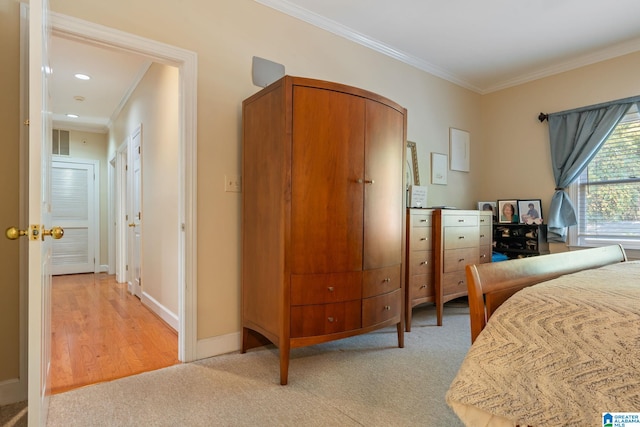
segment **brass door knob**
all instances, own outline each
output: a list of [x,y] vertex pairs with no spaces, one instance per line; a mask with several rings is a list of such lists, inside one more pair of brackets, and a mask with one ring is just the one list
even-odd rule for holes
[[47,230],[43,228],[42,234],[42,238],[44,241],[44,236],[50,236],[54,239],[58,239],[62,238],[64,234],[64,230],[60,227],[59,226],[55,226],[48,230]]
[[29,230],[19,230],[17,227],[13,226],[6,229],[5,234],[6,237],[11,240],[15,240],[22,236],[24,236],[28,234]]

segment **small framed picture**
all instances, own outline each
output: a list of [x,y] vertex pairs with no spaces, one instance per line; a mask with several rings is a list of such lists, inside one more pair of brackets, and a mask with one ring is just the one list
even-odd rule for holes
[[498,223],[519,223],[518,209],[518,205],[517,200],[498,200]]
[[485,211],[492,211],[494,221],[495,221],[497,213],[496,202],[494,201],[482,201],[478,202],[478,210]]
[[541,199],[533,199],[531,200],[518,200],[518,208],[520,213],[519,218],[519,222],[523,224],[542,224],[543,222],[541,204]]

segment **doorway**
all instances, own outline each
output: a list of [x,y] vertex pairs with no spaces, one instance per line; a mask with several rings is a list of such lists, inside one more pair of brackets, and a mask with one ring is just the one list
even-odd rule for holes
[[[126,51],[140,55],[152,61],[177,68],[179,75],[178,99],[175,106],[179,120],[179,133],[176,139],[176,149],[179,154],[176,169],[179,184],[175,198],[171,202],[178,207],[174,227],[178,231],[175,245],[178,256],[176,257],[177,285],[177,318],[175,323],[178,331],[178,360],[185,362],[196,360],[196,273],[195,269],[196,247],[195,222],[196,142],[194,123],[196,114],[196,53],[187,51],[116,30],[107,28],[83,21],[53,13],[50,20],[54,36],[76,39],[88,44]],[[109,240],[114,239],[116,226],[109,222]],[[115,193],[111,190],[109,200],[114,200]],[[108,212],[113,212],[114,203],[110,203]],[[110,247],[109,253],[115,253]]]

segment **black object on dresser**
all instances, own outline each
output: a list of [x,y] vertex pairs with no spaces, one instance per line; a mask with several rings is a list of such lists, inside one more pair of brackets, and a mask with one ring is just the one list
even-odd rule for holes
[[547,241],[547,224],[518,224],[500,223],[494,224],[493,233],[494,251],[506,255],[509,259],[520,258],[549,254],[549,245]]

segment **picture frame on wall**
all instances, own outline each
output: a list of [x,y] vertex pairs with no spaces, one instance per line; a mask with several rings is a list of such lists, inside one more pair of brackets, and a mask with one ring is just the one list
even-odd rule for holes
[[411,141],[407,141],[406,151],[407,149],[406,158],[406,183],[408,189],[411,185],[420,186],[420,181],[418,165],[418,160],[416,143]]
[[469,132],[460,129],[450,128],[450,150],[449,154],[450,158],[450,169],[453,171],[470,172],[470,136]]
[[446,185],[447,183],[447,165],[448,159],[446,154],[431,152],[431,184]]
[[518,206],[517,199],[510,199],[508,200],[498,200],[498,223],[519,223]]
[[520,213],[519,218],[519,222],[522,224],[542,224],[543,222],[541,203],[541,199],[531,199],[529,200],[518,200],[518,209]]

